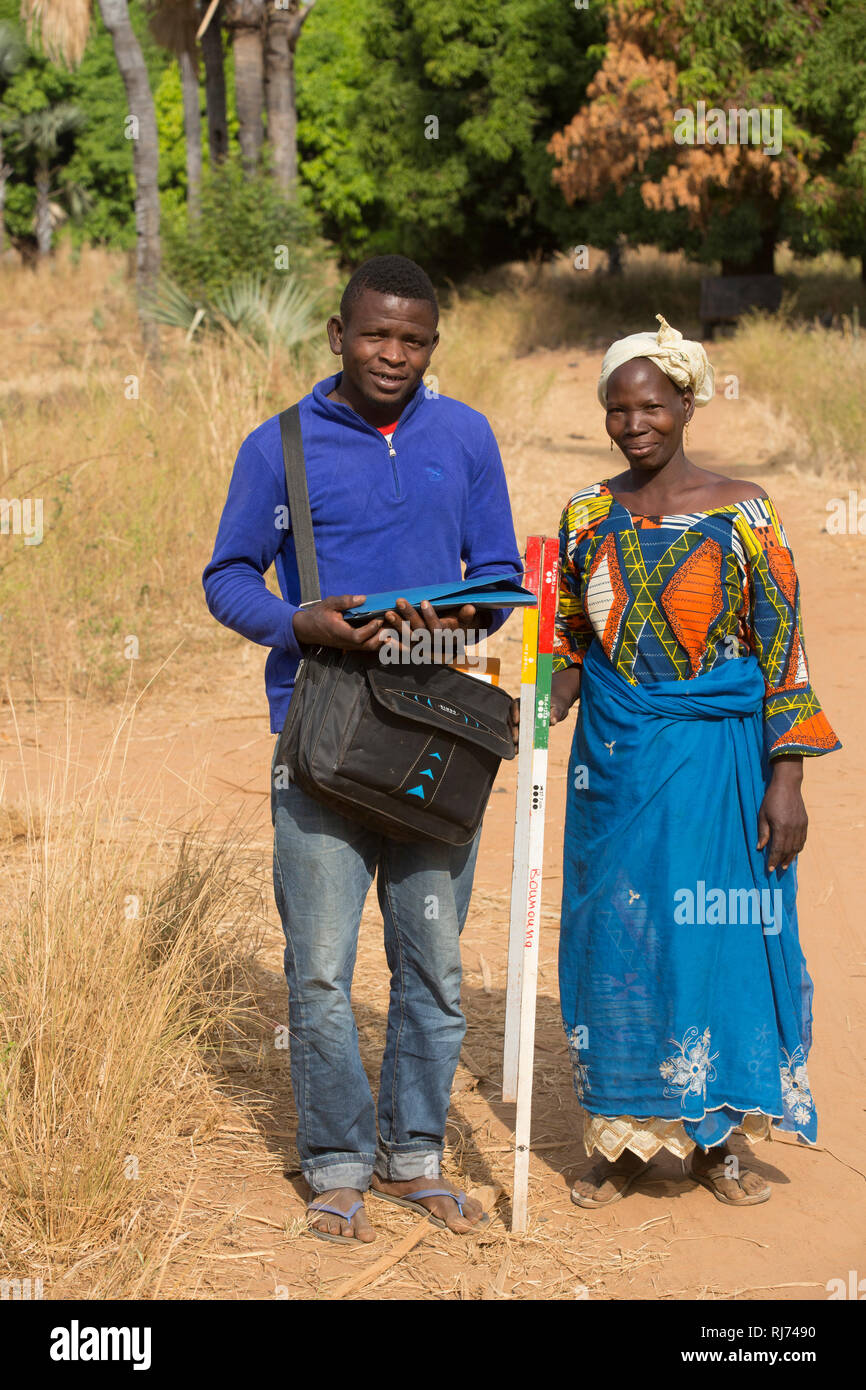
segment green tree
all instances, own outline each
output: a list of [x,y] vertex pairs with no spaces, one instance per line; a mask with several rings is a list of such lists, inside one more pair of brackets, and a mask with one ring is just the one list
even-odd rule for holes
[[[0,95],[1,97],[11,78],[24,62],[25,49],[20,36],[10,24],[0,20]],[[5,218],[6,182],[11,169],[5,160],[3,140],[3,121],[2,106],[0,106],[0,255],[5,250],[6,244]]]
[[830,248],[861,259],[861,275],[866,281],[866,8],[852,0],[829,0],[820,28],[805,49],[800,67],[799,111],[820,143],[820,153],[814,162],[813,173],[790,213],[787,230],[794,248],[809,255]]
[[545,147],[551,135],[582,94],[595,66],[587,51],[602,31],[598,4],[585,11],[557,0],[365,0],[350,6],[335,0],[319,0],[298,53],[300,133],[304,177],[310,179],[327,228],[349,260],[372,251],[400,251],[449,274],[559,247],[567,233],[568,219],[549,181],[553,162]]
[[346,259],[357,260],[367,243],[367,224],[377,198],[378,182],[364,161],[364,153],[353,127],[355,110],[371,76],[361,25],[369,0],[319,0],[307,24],[296,54],[297,98],[297,139],[300,155],[300,172],[321,218],[323,232],[338,243]]
[[302,182],[309,188],[325,234],[339,244],[346,260],[358,259],[368,241],[368,225],[378,194],[379,182],[366,160],[354,126],[354,114],[363,92],[369,89],[371,75],[360,22],[368,9],[369,0],[319,0],[306,25],[296,58],[299,153]]
[[[135,247],[134,188],[132,142],[122,137],[128,104],[109,33],[99,23],[91,24],[81,62],[75,67],[56,66],[44,53],[25,43],[23,63],[0,95],[0,115],[13,120],[26,113],[63,102],[70,102],[86,112],[88,122],[78,134],[67,175],[87,193],[87,204],[81,216],[63,230],[74,242],[87,241],[128,249]],[[35,207],[35,193],[24,158],[9,152],[7,162],[11,167],[6,215],[7,228],[19,245],[30,237]],[[163,72],[173,66],[171,58],[150,37],[142,5],[136,0],[130,6],[130,14],[146,60],[152,86],[157,87]],[[25,37],[18,21],[22,0],[0,0],[0,20]],[[181,194],[185,191],[185,172],[179,180]],[[177,86],[177,103],[180,110],[180,90]]]

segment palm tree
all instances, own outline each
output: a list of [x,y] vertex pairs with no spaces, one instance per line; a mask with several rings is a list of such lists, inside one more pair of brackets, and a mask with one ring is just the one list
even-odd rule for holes
[[190,218],[196,221],[200,212],[200,195],[202,171],[202,143],[196,38],[198,15],[195,0],[148,0],[148,7],[151,12],[150,29],[159,44],[175,54],[179,65],[181,80],[187,176],[187,205]]
[[243,167],[248,175],[253,174],[258,166],[264,137],[263,115],[264,109],[264,78],[263,33],[265,18],[265,0],[225,0],[225,23],[232,35],[235,73],[236,106],[239,125],[239,140]]
[[[3,23],[0,26],[0,94],[4,90],[12,76],[20,65],[24,55],[24,47],[17,35],[10,25]],[[6,248],[5,214],[6,180],[11,171],[5,160],[3,146],[3,129],[0,123],[0,255]]]
[[269,11],[266,35],[265,62],[268,138],[273,151],[275,177],[279,186],[288,194],[293,189],[297,176],[297,118],[295,96],[294,53],[302,27],[313,7],[315,0],[310,0],[303,9],[298,0],[286,0],[285,8],[275,6]]
[[[222,118],[221,135],[225,141],[225,103],[221,40],[218,27],[221,13],[232,36],[235,67],[236,102],[243,169],[250,175],[258,167],[264,137],[263,114],[267,109],[267,135],[273,151],[275,177],[280,188],[289,193],[297,178],[297,124],[294,78],[294,52],[302,27],[316,0],[273,0],[269,5],[263,0],[201,0],[203,15],[198,32],[205,55],[208,89],[209,125],[212,83],[215,120]],[[215,138],[211,135],[211,151],[213,157]],[[225,143],[216,157],[222,157]]]
[[[158,181],[158,137],[154,103],[142,50],[131,24],[127,0],[97,0],[102,20],[112,39],[116,59],[126,89],[130,119],[128,127],[132,138],[135,185],[135,217],[137,237],[136,276],[140,310],[156,294],[160,265],[160,211]],[[75,65],[81,60],[89,33],[92,0],[20,0],[29,35],[38,32],[45,49],[54,60]],[[142,333],[149,353],[158,351],[158,329],[152,319],[142,316]]]
[[205,73],[205,86],[209,149],[212,167],[226,157],[228,150],[228,127],[222,32],[223,13],[221,0],[200,0],[201,22],[196,37],[200,40]]
[[57,172],[54,163],[60,153],[63,137],[78,130],[86,119],[82,110],[69,103],[62,103],[22,115],[8,126],[11,138],[17,148],[34,158],[36,166],[35,184],[36,193],[35,230],[38,256],[41,260],[51,254],[55,216],[51,200],[61,191],[66,193],[74,208],[80,200],[80,191],[76,185],[70,185],[62,190],[52,189],[53,174]]

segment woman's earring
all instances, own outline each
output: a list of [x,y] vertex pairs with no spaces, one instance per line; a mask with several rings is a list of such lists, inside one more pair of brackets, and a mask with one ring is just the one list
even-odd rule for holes
[[610,451],[613,452],[614,446],[614,442],[612,438],[611,437],[610,444]]
[[689,443],[689,422],[686,422],[684,429],[684,441],[687,447]]

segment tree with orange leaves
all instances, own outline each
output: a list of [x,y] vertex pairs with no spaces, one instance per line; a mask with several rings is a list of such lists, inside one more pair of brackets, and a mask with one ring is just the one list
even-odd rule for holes
[[661,0],[651,6],[644,0],[617,0],[609,10],[606,55],[587,92],[587,102],[549,145],[556,161],[554,177],[568,203],[582,205],[588,240],[598,223],[609,238],[613,219],[631,240],[650,240],[669,248],[678,245],[700,260],[721,260],[723,273],[770,273],[787,206],[795,203],[807,179],[806,159],[817,152],[818,142],[797,120],[802,100],[802,52],[820,25],[825,5],[808,0]]

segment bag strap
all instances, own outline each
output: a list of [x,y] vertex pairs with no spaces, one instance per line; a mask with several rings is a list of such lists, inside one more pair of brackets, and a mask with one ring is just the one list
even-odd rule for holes
[[291,527],[294,538],[302,604],[319,600],[321,594],[301,429],[299,408],[296,404],[284,411],[279,416]]

